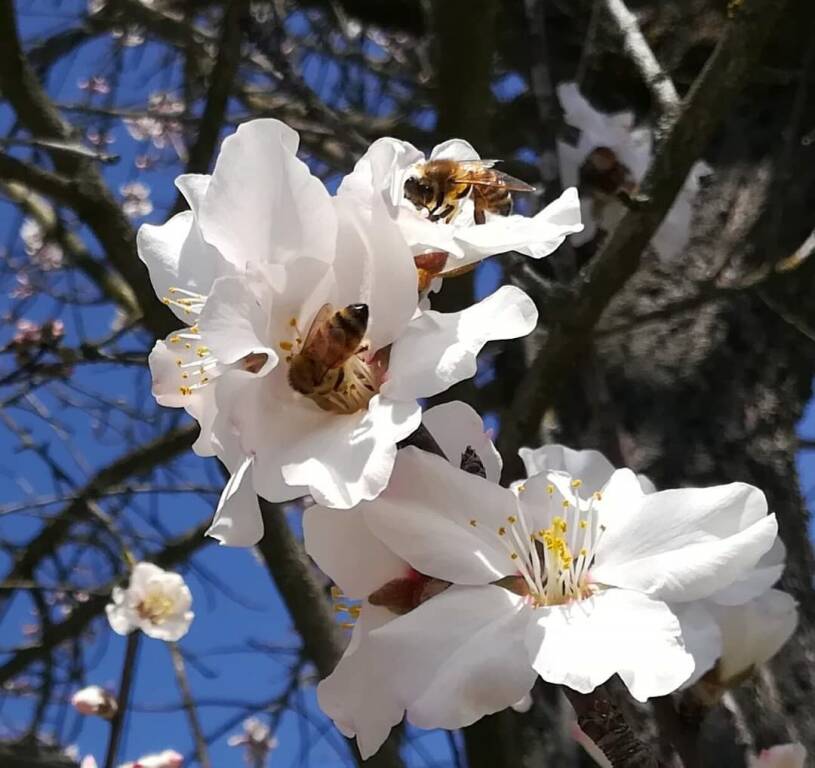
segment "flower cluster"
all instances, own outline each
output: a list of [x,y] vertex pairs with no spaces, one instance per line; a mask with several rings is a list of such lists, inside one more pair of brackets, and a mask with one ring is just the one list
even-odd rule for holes
[[[191,207],[161,226],[143,225],[137,243],[155,290],[184,326],[156,344],[150,357],[154,396],[164,406],[184,408],[201,426],[195,452],[220,459],[230,473],[208,533],[225,544],[251,546],[264,535],[259,498],[278,503],[309,496],[303,519],[305,550],[332,581],[336,612],[353,632],[342,660],[318,689],[319,704],[345,735],[356,738],[363,757],[372,756],[403,717],[419,727],[459,728],[507,707],[525,708],[537,678],[587,694],[617,674],[638,701],[683,690],[708,704],[775,653],[796,628],[795,601],[773,588],[783,569],[784,552],[762,491],[745,483],[657,491],[648,478],[612,466],[600,453],[555,446],[521,450],[527,478],[508,487],[500,486],[501,460],[475,411],[459,401],[422,410],[421,402],[476,374],[478,354],[488,341],[523,337],[537,326],[537,309],[522,291],[509,285],[454,313],[432,310],[433,294],[487,257],[511,251],[540,260],[582,230],[580,201],[573,187],[532,217],[513,213],[513,195],[533,191],[460,140],[445,141],[426,156],[408,143],[388,138],[375,141],[332,196],[298,156],[298,134],[276,120],[245,123],[224,142],[212,175],[184,175],[175,182]],[[635,147],[648,142],[628,118],[595,113],[572,87],[559,91],[570,122],[584,133],[578,147],[561,147],[564,179],[583,183],[612,153],[619,163],[613,197],[635,196],[647,162]],[[189,622],[189,595],[168,588],[162,575],[143,563],[108,612],[117,632],[137,627],[167,640]],[[247,761],[262,765],[274,743],[267,728],[247,720],[246,734],[232,741],[247,748]],[[653,244],[665,257],[686,244],[674,237],[658,235]],[[680,209],[662,227],[688,229],[680,221],[692,195],[683,193]],[[595,228],[613,226],[597,206],[583,205]]]

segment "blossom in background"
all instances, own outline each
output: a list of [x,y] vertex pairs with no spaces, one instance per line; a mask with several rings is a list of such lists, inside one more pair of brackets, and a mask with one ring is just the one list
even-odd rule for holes
[[99,75],[94,75],[87,79],[80,79],[78,82],[78,86],[81,90],[86,91],[92,94],[104,95],[110,93],[110,85],[106,77]]
[[123,197],[122,209],[129,218],[138,218],[149,215],[153,211],[153,206],[150,197],[150,189],[146,184],[136,181],[125,183],[120,188],[120,192]]
[[64,259],[63,249],[49,237],[42,225],[36,220],[32,218],[25,218],[22,223],[20,231],[20,236],[27,254],[33,264],[45,271],[55,270],[62,267]]
[[139,758],[135,761],[122,764],[119,768],[182,768],[183,764],[183,756],[174,750],[169,749],[158,753],[146,755]]
[[482,439],[459,403],[441,434],[458,436],[460,444],[446,454],[454,463],[411,447],[399,452],[389,485],[379,498],[341,513],[315,505],[304,512],[305,549],[344,594],[339,608],[357,619],[348,649],[334,672],[317,687],[321,706],[347,736],[356,735],[363,756],[374,753],[404,714],[417,727],[457,729],[524,699],[537,677],[587,693],[617,673],[637,700],[674,692],[694,672],[695,660],[687,645],[717,656],[721,643],[712,618],[704,614],[679,621],[674,605],[699,600],[745,576],[775,541],[776,523],[760,490],[740,483],[703,489],[682,489],[646,494],[631,470],[616,470],[598,492],[584,493],[581,480],[559,470],[536,475],[511,490],[457,468],[457,455]]
[[[557,147],[561,179],[563,186],[579,186],[584,230],[572,239],[577,245],[590,241],[601,231],[611,232],[625,211],[620,195],[635,195],[653,156],[651,128],[645,126],[635,127],[633,112],[606,114],[596,110],[585,98],[574,83],[563,83],[556,88],[566,123],[580,132],[576,145],[559,139]],[[669,261],[677,257],[687,246],[694,201],[699,190],[699,180],[712,172],[707,164],[700,161],[693,166],[683,187],[652,240],[652,245],[662,260]]]
[[177,641],[187,633],[194,616],[191,610],[192,596],[181,575],[165,571],[153,564],[141,562],[135,565],[127,589],[115,587],[112,594],[113,602],[106,606],[107,617],[113,630],[120,635],[125,635],[137,629],[156,639],[168,641]]
[[124,118],[123,122],[131,137],[138,141],[150,141],[155,148],[160,149],[171,146],[180,159],[185,159],[186,153],[183,125],[180,119],[186,109],[184,101],[164,92],[156,92],[149,95],[146,114],[131,118]]
[[[757,666],[774,656],[790,637],[797,625],[798,614],[795,600],[788,594],[772,588],[779,579],[784,567],[785,549],[779,538],[773,545],[743,577],[713,593],[706,599],[672,606],[682,622],[695,624],[707,628],[705,632],[694,635],[700,642],[687,644],[695,660],[695,670],[682,687],[695,685],[693,691],[704,703],[715,704],[728,687],[737,684]],[[614,467],[605,456],[594,450],[574,450],[558,445],[547,445],[536,449],[522,448],[519,452],[528,474],[548,471],[565,472],[583,479],[582,488],[590,494],[603,488],[614,473]],[[638,475],[640,486],[645,494],[656,492],[653,483],[643,475]]]
[[515,251],[537,259],[547,256],[560,246],[567,235],[581,231],[580,207],[576,190],[569,189],[557,200],[532,217],[513,214],[508,216],[486,213],[486,223],[477,225],[474,221],[472,200],[465,199],[451,222],[432,221],[404,196],[405,181],[416,177],[426,160],[472,161],[480,158],[469,142],[458,139],[450,140],[435,147],[428,158],[409,143],[391,138],[381,138],[374,142],[339,187],[338,195],[362,201],[371,200],[373,191],[383,196],[390,216],[397,222],[420,269],[429,255],[438,254],[450,257],[434,268],[433,274],[442,277],[496,254]]
[[[219,456],[231,472],[210,533],[226,544],[253,545],[263,533],[256,495],[281,502],[307,494],[332,507],[348,507],[379,494],[388,482],[398,442],[415,430],[420,420],[419,398],[429,397],[476,373],[476,355],[488,340],[520,337],[533,329],[538,315],[531,300],[515,287],[503,287],[474,306],[457,313],[417,312],[417,278],[409,249],[378,194],[364,207],[348,197],[332,197],[296,156],[298,134],[276,120],[257,120],[242,125],[223,145],[212,177],[195,177],[190,212],[159,227],[142,227],[138,238],[140,255],[150,270],[155,289],[191,327],[157,344],[150,359],[154,393],[161,404],[186,407],[203,425],[196,451]],[[365,336],[334,365],[326,392],[295,384],[292,365],[301,365],[313,325],[327,304],[334,310],[352,307]],[[183,176],[179,186],[190,189],[193,180]]]
[[748,768],[804,768],[807,752],[801,743],[790,743],[776,746],[763,750],[756,755],[748,755]]
[[97,768],[97,763],[95,759],[92,755],[86,755],[82,760],[81,765],[80,763],[80,768]]
[[270,728],[258,719],[253,717],[243,721],[243,733],[231,736],[228,740],[229,746],[245,748],[244,755],[245,762],[252,768],[266,768],[270,752],[277,747],[277,739],[271,735]]
[[118,709],[118,704],[113,694],[99,686],[92,685],[78,691],[71,697],[71,705],[82,715],[95,715],[107,719],[113,718]]

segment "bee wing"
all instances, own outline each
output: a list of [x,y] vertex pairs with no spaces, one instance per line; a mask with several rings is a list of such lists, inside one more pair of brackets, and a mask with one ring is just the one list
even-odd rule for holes
[[470,172],[474,172],[492,168],[501,161],[497,159],[477,159],[479,160],[459,161],[455,161],[456,167],[460,170]]
[[474,186],[501,187],[511,191],[515,191],[530,192],[535,191],[535,187],[505,173],[494,169],[490,171],[489,178],[484,179],[474,178],[461,179],[462,182],[466,182]]
[[312,345],[316,339],[318,333],[333,313],[333,308],[330,303],[326,303],[319,309],[312,322],[301,347],[305,349]]

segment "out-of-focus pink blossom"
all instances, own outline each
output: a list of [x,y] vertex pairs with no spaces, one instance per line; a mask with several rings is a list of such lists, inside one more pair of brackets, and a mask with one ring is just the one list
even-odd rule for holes
[[146,185],[140,182],[135,181],[124,184],[120,187],[120,191],[123,197],[123,202],[122,207],[125,214],[130,218],[138,218],[151,214],[153,207],[150,197],[150,188]]
[[228,740],[229,746],[237,747],[241,746],[245,748],[244,759],[251,768],[265,768],[271,751],[277,747],[277,739],[271,735],[270,728],[257,718],[249,718],[243,722],[244,733],[231,736]]
[[71,704],[82,715],[95,715],[107,719],[112,718],[118,710],[118,704],[113,694],[99,686],[93,685],[84,688],[76,692],[71,699]]
[[45,230],[39,222],[32,218],[25,218],[20,229],[20,237],[23,242],[26,252],[34,264],[42,270],[47,271],[58,269],[62,266],[64,258],[63,250],[59,245],[50,240]]
[[103,147],[114,143],[115,137],[106,131],[99,131],[93,128],[89,128],[86,133],[86,138],[90,144],[96,147]]
[[33,295],[34,291],[29,275],[24,272],[18,272],[15,277],[16,287],[11,290],[9,294],[10,298],[14,298],[18,299],[27,298]]
[[146,114],[136,118],[125,118],[124,123],[131,136],[138,141],[149,141],[158,149],[163,149],[169,145],[173,148],[177,155],[183,159],[186,155],[186,149],[183,138],[183,126],[179,119],[185,110],[184,102],[165,92],[155,92],[148,98],[148,110]]
[[64,323],[59,319],[47,321],[41,325],[35,323],[25,319],[20,319],[16,325],[16,332],[11,342],[15,346],[21,347],[52,343],[62,338],[64,334]]
[[103,75],[94,75],[87,79],[82,79],[78,82],[78,86],[81,90],[86,91],[92,94],[98,94],[102,95],[110,93],[110,86],[108,81]]
[[95,759],[92,755],[88,755],[83,758],[79,768],[97,768],[97,763]]

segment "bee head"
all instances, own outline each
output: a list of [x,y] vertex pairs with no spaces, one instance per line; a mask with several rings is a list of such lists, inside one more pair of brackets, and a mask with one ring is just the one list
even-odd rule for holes
[[405,197],[413,203],[418,208],[428,208],[433,204],[435,197],[435,189],[433,184],[421,177],[413,177],[406,179],[404,186],[404,191]]
[[367,304],[360,303],[346,306],[346,310],[361,326],[367,326],[369,315],[369,309]]

